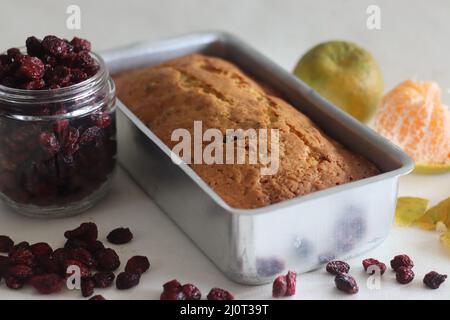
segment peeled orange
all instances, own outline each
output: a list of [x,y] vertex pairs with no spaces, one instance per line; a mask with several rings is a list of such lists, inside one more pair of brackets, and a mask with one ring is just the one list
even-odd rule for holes
[[399,146],[416,161],[416,172],[427,173],[450,171],[450,110],[441,101],[441,90],[436,83],[429,81],[419,81],[407,80],[396,87],[383,97],[375,117],[375,129],[381,134]]

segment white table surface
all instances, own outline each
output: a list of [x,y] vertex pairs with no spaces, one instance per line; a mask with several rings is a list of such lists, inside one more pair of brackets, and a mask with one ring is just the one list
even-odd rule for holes
[[[39,5],[34,1],[15,0],[2,4],[0,15],[0,47],[5,48],[22,44],[25,38],[31,34],[41,37],[49,33],[70,38],[74,35],[89,38],[98,50],[141,40],[161,38],[187,32],[205,30],[225,30],[235,33],[290,71],[300,55],[311,46],[321,41],[338,38],[355,41],[370,50],[381,63],[387,89],[406,78],[433,79],[444,88],[443,100],[449,103],[450,73],[448,66],[448,53],[450,49],[450,29],[447,24],[450,5],[449,1],[378,1],[374,0],[308,1],[262,1],[256,0],[232,1],[202,0],[166,1],[131,0],[123,1],[59,1],[40,0]],[[158,299],[162,283],[173,278],[198,285],[205,295],[210,288],[216,286],[228,289],[239,299],[270,299],[272,286],[249,287],[236,284],[228,280],[155,205],[120,168],[112,191],[106,199],[93,209],[79,216],[55,220],[38,220],[22,217],[0,204],[0,234],[8,234],[16,240],[45,241],[56,247],[63,244],[63,231],[76,226],[83,221],[94,221],[99,225],[101,237],[105,237],[108,231],[119,226],[129,226],[136,236],[131,244],[124,246],[111,246],[117,249],[123,261],[135,254],[148,255],[152,264],[152,270],[143,276],[139,287],[125,292],[109,289],[96,291],[111,299]],[[424,288],[421,280],[425,273],[432,270],[450,274],[450,251],[439,243],[437,233],[415,229],[394,227],[386,241],[366,255],[388,262],[394,254],[407,253],[415,260],[416,280],[410,284],[403,286],[396,283],[394,274],[389,271],[384,275],[380,290],[370,290],[365,284],[367,278],[360,265],[361,258],[351,259],[352,273],[360,283],[360,294],[352,296],[343,295],[334,288],[333,279],[322,270],[299,275],[296,299],[448,299],[450,295],[450,281],[435,291]],[[429,197],[432,204],[450,196],[450,174],[430,176],[410,175],[401,179],[400,195]],[[18,291],[9,290],[2,284],[0,288],[0,299],[79,298],[81,293],[66,291],[61,295],[45,297],[36,294],[29,288]],[[79,4],[82,14],[82,30],[66,30],[66,7],[71,4]],[[382,30],[371,31],[366,28],[366,9],[372,3],[381,7]]]

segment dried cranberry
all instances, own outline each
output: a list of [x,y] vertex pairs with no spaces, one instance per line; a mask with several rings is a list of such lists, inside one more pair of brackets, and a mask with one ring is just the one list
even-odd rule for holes
[[160,296],[160,300],[186,300],[186,297],[182,289],[184,287],[176,280],[171,280],[163,285],[163,291],[161,295]]
[[93,295],[95,286],[93,279],[89,278],[83,278],[81,281],[81,288],[82,296],[84,297],[88,297]]
[[382,275],[385,273],[386,269],[386,265],[383,263],[377,260],[372,258],[370,258],[363,260],[362,263],[364,270],[367,272],[369,268],[372,270],[372,274],[376,273],[375,272],[374,268],[377,267],[381,275]]
[[87,266],[89,268],[95,268],[97,263],[96,262],[92,255],[87,249],[83,248],[77,248],[75,249],[71,249],[68,253],[69,258],[80,262]]
[[234,296],[232,294],[225,290],[218,288],[212,288],[207,297],[208,300],[234,300]]
[[98,251],[105,248],[102,242],[98,240],[97,240],[94,242],[89,244],[87,248],[91,254],[95,254]]
[[113,249],[107,248],[108,249],[103,249],[99,250],[96,254],[97,263],[98,263],[97,269],[100,271],[113,271],[117,269],[120,265],[120,261],[119,257],[115,251]]
[[70,268],[75,266],[79,268],[81,278],[86,278],[91,277],[91,273],[88,267],[84,264],[79,261],[70,259],[68,259],[64,261],[64,269],[68,275],[72,275],[73,273],[74,272],[70,273],[69,268]]
[[39,257],[46,256],[50,256],[53,254],[53,250],[49,244],[42,242],[38,243],[36,243],[30,246],[29,249],[30,249],[34,256]]
[[428,273],[427,273],[424,278],[423,281],[426,286],[432,289],[436,289],[439,288],[442,283],[446,281],[447,277],[447,275],[436,273],[438,272],[432,271]]
[[72,45],[75,52],[88,51],[92,50],[91,49],[91,43],[87,40],[76,37],[74,37],[70,42],[71,46]]
[[356,294],[359,290],[358,286],[355,279],[351,276],[347,274],[341,273],[342,274],[337,274],[335,278],[335,284],[337,288],[338,289],[349,294]]
[[398,282],[402,284],[406,284],[410,282],[414,279],[415,275],[411,268],[403,266],[401,266],[397,268],[396,273],[396,278]]
[[63,265],[64,261],[68,259],[68,253],[67,249],[61,248],[57,248],[53,253],[53,260],[57,263],[61,265]]
[[273,283],[272,296],[276,298],[285,296],[287,292],[287,281],[286,276],[282,275],[276,278]]
[[71,69],[71,82],[75,84],[78,83],[82,82],[89,78],[88,74],[85,72],[79,69]]
[[29,80],[38,80],[43,78],[45,69],[44,65],[40,59],[26,55],[23,58],[19,67],[16,72],[16,77],[20,79]]
[[75,58],[73,62],[73,66],[77,68],[80,68],[84,70],[96,67],[97,65],[96,61],[94,60],[89,52],[83,51],[79,53],[78,53]]
[[71,75],[71,71],[68,67],[58,65],[53,68],[48,70],[45,75],[48,84],[51,85],[56,85],[59,87],[64,87],[68,86],[71,82],[72,77]]
[[295,295],[296,289],[296,281],[297,275],[295,272],[291,271],[290,270],[286,276],[286,278],[287,290],[285,295],[287,296],[291,296]]
[[39,137],[39,140],[44,150],[47,154],[52,156],[59,152],[60,148],[60,145],[56,137],[53,133],[47,132],[42,132]]
[[71,155],[75,153],[78,150],[79,146],[77,142],[80,136],[79,130],[75,128],[71,127],[69,127],[64,131],[63,138],[63,142],[62,144],[64,149],[67,154]]
[[350,269],[350,265],[345,262],[341,261],[329,261],[326,266],[326,270],[327,272],[332,274],[335,275],[342,273],[348,273]]
[[36,272],[37,274],[48,273],[62,274],[63,276],[65,269],[64,271],[62,267],[63,263],[64,262],[60,263],[50,257],[44,256],[38,258],[38,263],[37,265],[39,272]]
[[185,297],[185,300],[200,300],[201,298],[201,293],[199,289],[195,286],[192,284],[186,284],[182,286],[182,289],[181,289]]
[[126,263],[125,271],[131,273],[137,273],[141,274],[147,271],[150,267],[150,263],[147,257],[143,256],[134,256],[128,260],[127,265]]
[[15,290],[20,289],[24,286],[24,280],[21,280],[9,275],[6,275],[5,278],[5,283],[8,288],[13,289]]
[[113,230],[109,233],[107,237],[108,241],[114,244],[124,244],[129,242],[133,239],[133,235],[131,232],[129,228],[118,228]]
[[14,265],[19,264],[26,265],[30,267],[34,267],[36,264],[36,260],[34,256],[31,251],[32,250],[26,249],[16,249],[18,250],[11,251],[9,255],[9,257],[10,263]]
[[105,288],[109,287],[113,284],[115,277],[114,273],[112,272],[97,272],[93,277],[94,282],[96,287],[99,288]]
[[102,131],[99,127],[95,126],[89,128],[84,131],[79,140],[79,144],[82,145],[82,146],[91,144],[97,141],[97,139],[101,136],[102,132]]
[[104,129],[110,126],[112,122],[112,120],[108,113],[98,113],[91,116],[91,117],[97,127]]
[[101,295],[95,295],[88,300],[107,300]]
[[391,266],[394,271],[397,271],[398,268],[403,267],[412,268],[414,265],[413,261],[410,258],[410,257],[404,254],[402,255],[398,255],[393,258],[390,262]]
[[88,246],[88,245],[85,241],[77,239],[68,239],[65,244],[64,247],[64,249],[68,250],[72,249],[83,248],[87,248]]
[[27,54],[31,56],[37,57],[41,57],[43,54],[43,49],[41,44],[41,40],[33,36],[27,38],[26,41]]
[[26,280],[34,275],[34,272],[32,268],[26,265],[13,265],[15,266],[11,266],[8,270],[8,275],[20,280]]
[[34,80],[19,84],[19,85],[16,86],[20,89],[27,90],[39,90],[44,88],[45,86],[46,85],[44,80],[40,79],[36,80]]
[[186,300],[186,298],[183,292],[181,291],[176,291],[178,292],[172,291],[164,291],[160,296],[160,300]]
[[140,274],[130,273],[126,272],[122,272],[117,276],[116,285],[117,289],[122,290],[129,289],[139,284],[140,278]]
[[181,291],[182,286],[179,281],[178,281],[174,279],[164,284],[163,287],[164,291],[171,292],[177,292]]
[[14,245],[10,250],[9,254],[12,254],[12,252],[20,250],[29,249],[30,245],[27,241],[23,241]]
[[15,60],[17,61],[22,55],[20,49],[16,48],[11,48],[7,50],[7,55],[11,60]]
[[63,235],[68,239],[77,239],[82,240],[88,243],[91,243],[97,240],[98,234],[98,229],[95,223],[89,222],[87,223],[83,223],[77,228],[73,230],[67,231]]
[[60,292],[63,287],[65,282],[63,278],[56,274],[44,274],[42,275],[37,275],[32,277],[30,281],[30,283],[39,293],[44,294],[50,294]]
[[0,252],[7,253],[9,252],[14,245],[14,244],[13,240],[9,237],[4,235],[0,235]]
[[69,46],[64,40],[52,35],[50,35],[45,37],[41,43],[44,52],[54,57],[63,57],[69,53]]

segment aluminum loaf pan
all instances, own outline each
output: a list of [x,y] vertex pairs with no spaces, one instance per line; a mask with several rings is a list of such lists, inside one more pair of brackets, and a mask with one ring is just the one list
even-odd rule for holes
[[158,205],[229,278],[237,282],[247,284],[263,284],[272,281],[275,275],[288,269],[303,272],[317,268],[329,259],[336,258],[345,259],[362,253],[380,244],[387,235],[392,224],[396,202],[399,176],[410,172],[414,165],[412,159],[391,143],[337,108],[295,77],[232,35],[219,32],[209,32],[187,35],[155,42],[146,42],[106,51],[102,55],[112,73],[152,64],[196,52],[217,56],[232,61],[253,77],[274,89],[285,99],[315,122],[323,131],[353,151],[362,155],[377,165],[382,173],[376,176],[323,190],[258,209],[237,209],[229,206],[186,164],[177,165],[170,159],[170,149],[157,137],[122,103],[118,103],[118,135],[120,163],[133,178]]

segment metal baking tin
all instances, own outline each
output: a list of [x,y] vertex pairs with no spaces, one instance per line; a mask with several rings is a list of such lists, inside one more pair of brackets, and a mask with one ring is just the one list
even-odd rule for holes
[[196,52],[222,57],[235,63],[248,73],[274,89],[293,105],[310,118],[325,132],[353,151],[362,155],[376,164],[382,173],[376,176],[323,190],[258,209],[237,209],[229,206],[186,164],[177,165],[170,159],[170,149],[157,137],[122,103],[118,103],[118,127],[119,159],[122,165],[134,179],[159,206],[229,278],[239,283],[256,285],[271,282],[276,275],[289,269],[304,272],[317,268],[330,259],[337,258],[345,259],[362,253],[380,244],[387,235],[392,224],[396,202],[399,176],[409,173],[414,167],[413,160],[398,148],[366,126],[360,123],[337,108],[291,74],[234,36],[219,32],[211,32],[187,35],[155,42],[145,42],[121,48],[105,51],[102,55],[112,73],[152,64]]

